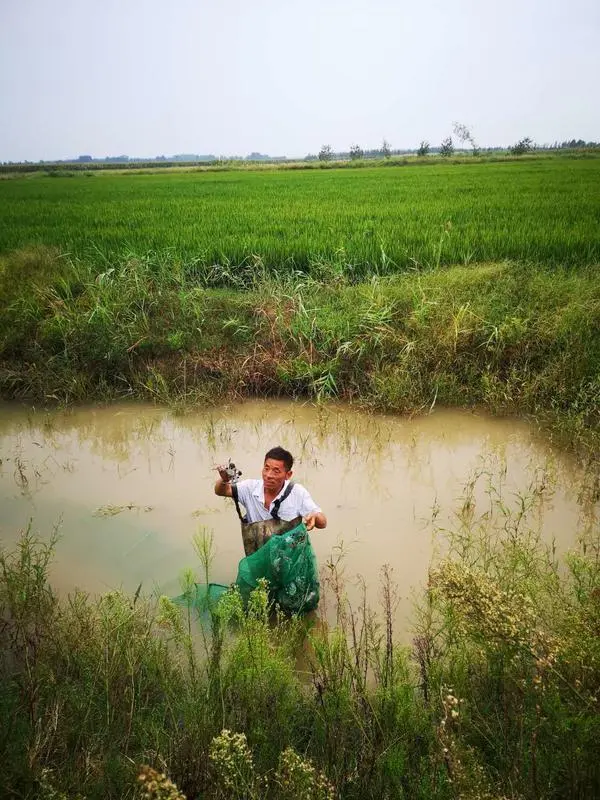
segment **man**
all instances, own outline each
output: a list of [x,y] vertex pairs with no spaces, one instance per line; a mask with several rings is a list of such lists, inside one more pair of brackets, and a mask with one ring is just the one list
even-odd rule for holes
[[[241,521],[244,546],[247,555],[259,549],[272,535],[287,532],[303,521],[309,531],[314,528],[323,529],[327,524],[326,517],[305,488],[292,482],[293,455],[279,446],[268,451],[265,456],[261,480],[245,480],[232,484],[226,469],[222,466],[218,467],[219,477],[214,488],[216,496],[233,497]],[[247,512],[243,517],[238,504],[242,504]]]

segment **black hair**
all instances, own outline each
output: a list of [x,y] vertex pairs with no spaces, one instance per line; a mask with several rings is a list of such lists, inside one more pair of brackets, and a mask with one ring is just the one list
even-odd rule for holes
[[292,470],[294,459],[290,452],[279,446],[272,448],[266,453],[264,460],[271,459],[277,460],[283,462],[287,472]]

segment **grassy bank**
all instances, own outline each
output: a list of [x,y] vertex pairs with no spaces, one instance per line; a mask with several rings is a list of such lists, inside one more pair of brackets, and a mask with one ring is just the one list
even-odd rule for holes
[[0,181],[0,253],[34,244],[52,246],[90,262],[100,273],[127,254],[145,258],[149,253],[193,271],[216,265],[236,271],[258,259],[269,269],[289,273],[299,269],[312,274],[322,262],[338,264],[348,277],[363,278],[375,272],[389,274],[409,268],[514,259],[557,265],[584,265],[600,262],[600,235],[597,222],[600,205],[600,158],[553,158],[518,161],[408,164],[400,169],[385,168],[288,170],[130,174],[72,173],[71,177],[36,177]]
[[[398,594],[389,570],[382,570],[380,609],[348,607],[338,562],[324,565],[326,602],[336,610],[337,626],[331,629],[307,620],[272,618],[265,589],[255,592],[246,611],[235,592],[207,616],[202,630],[185,606],[112,592],[96,600],[81,594],[59,600],[45,579],[52,548],[24,534],[16,552],[0,552],[0,759],[0,792],[4,798],[90,798],[179,797],[151,768],[168,775],[188,798],[377,798],[495,800],[506,798],[593,798],[600,790],[598,688],[600,684],[600,564],[596,520],[583,527],[579,547],[560,564],[540,543],[535,524],[538,495],[525,497],[517,513],[509,514],[500,495],[492,494],[483,514],[476,511],[471,487],[458,507],[456,530],[446,534],[449,554],[431,570],[410,650],[394,644],[393,617]],[[202,567],[210,564],[210,535],[197,542]],[[181,579],[185,595],[195,576],[188,570]],[[198,649],[193,634],[203,630]]]
[[321,262],[310,277],[298,272],[277,279],[260,261],[234,271],[215,267],[189,271],[169,261],[126,259],[98,274],[95,265],[63,257],[47,249],[31,249],[3,257],[0,269],[0,390],[3,397],[67,403],[130,397],[183,405],[215,399],[283,395],[317,398],[336,397],[402,413],[428,409],[435,405],[482,404],[497,412],[532,414],[553,421],[554,429],[592,444],[600,425],[600,276],[594,267],[569,270],[512,262],[420,271],[353,283],[337,263]]

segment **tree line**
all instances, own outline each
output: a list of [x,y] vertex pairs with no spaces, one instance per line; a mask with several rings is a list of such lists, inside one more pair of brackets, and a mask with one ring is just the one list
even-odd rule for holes
[[[352,144],[348,151],[335,152],[330,144],[324,144],[317,155],[308,154],[304,160],[318,160],[322,161],[341,160],[353,160],[367,158],[389,158],[393,155],[399,155],[413,153],[421,157],[431,154],[438,154],[444,157],[449,157],[460,151],[470,150],[475,157],[481,155],[482,149],[477,143],[471,129],[463,123],[454,122],[452,134],[443,139],[439,146],[432,146],[428,140],[421,140],[418,148],[397,150],[392,150],[388,141],[384,139],[381,146],[375,149],[365,150],[357,143]],[[508,147],[485,148],[487,152],[494,151],[506,151],[512,155],[522,155],[537,150],[600,148],[599,142],[574,139],[561,142],[556,141],[551,145],[546,144],[542,145],[537,144],[527,135]]]

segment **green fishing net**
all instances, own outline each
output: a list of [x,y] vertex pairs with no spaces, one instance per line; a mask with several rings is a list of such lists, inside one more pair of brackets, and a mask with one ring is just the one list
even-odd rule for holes
[[[314,609],[319,603],[319,587],[317,563],[313,548],[305,525],[301,523],[288,532],[273,536],[257,551],[241,560],[238,567],[238,574],[235,582],[245,603],[258,584],[259,580],[263,578],[268,581],[270,599],[282,610],[290,614],[302,614]],[[211,583],[207,585],[195,584],[194,591],[173,599],[176,603],[193,607],[201,620],[211,611],[215,609],[220,599],[229,587],[221,584]]]

